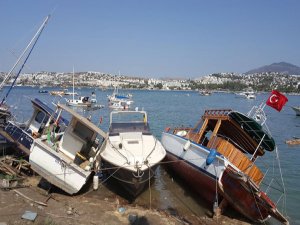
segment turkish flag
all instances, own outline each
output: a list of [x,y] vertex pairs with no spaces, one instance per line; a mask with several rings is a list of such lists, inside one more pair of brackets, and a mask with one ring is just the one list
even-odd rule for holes
[[271,94],[266,102],[267,105],[277,110],[277,111],[281,111],[281,110],[285,104],[288,100],[286,96],[285,96],[279,92],[275,90],[272,90]]

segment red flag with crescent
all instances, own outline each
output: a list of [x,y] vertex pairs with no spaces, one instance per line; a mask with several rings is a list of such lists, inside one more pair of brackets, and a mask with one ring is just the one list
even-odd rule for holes
[[288,100],[286,96],[285,96],[279,92],[275,90],[272,90],[271,94],[266,102],[267,105],[277,110],[277,111],[281,111],[281,110],[285,104]]

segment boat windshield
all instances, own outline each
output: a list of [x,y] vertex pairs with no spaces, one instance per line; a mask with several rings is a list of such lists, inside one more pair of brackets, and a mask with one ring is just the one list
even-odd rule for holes
[[144,134],[151,134],[150,130],[149,125],[148,123],[140,122],[125,123],[121,123],[117,122],[118,123],[111,123],[109,130],[109,135],[111,136],[115,135],[119,135],[119,133],[128,132],[141,132]]
[[147,113],[144,111],[123,111],[117,112],[119,111],[112,111],[110,117],[110,122],[109,135],[118,135],[119,133],[128,132],[141,132],[144,134],[151,134],[148,122],[147,121]]
[[111,113],[111,117],[110,119],[111,123],[147,123],[147,116],[145,112],[143,111],[123,111],[119,112],[115,111]]

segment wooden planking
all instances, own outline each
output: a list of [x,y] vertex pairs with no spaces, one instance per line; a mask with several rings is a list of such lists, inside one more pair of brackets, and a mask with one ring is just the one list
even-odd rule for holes
[[235,146],[224,139],[216,136],[214,140],[208,144],[208,147],[217,149],[218,152],[223,155],[233,164],[243,172],[246,174],[258,185],[260,184],[263,178],[263,174],[257,166],[251,162],[251,160],[245,156],[242,152],[238,150]]

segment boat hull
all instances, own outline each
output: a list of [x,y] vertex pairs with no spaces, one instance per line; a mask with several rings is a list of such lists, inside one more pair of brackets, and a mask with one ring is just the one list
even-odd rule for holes
[[126,169],[126,167],[119,167],[107,161],[103,160],[102,163],[103,163],[103,167],[107,173],[107,175],[112,177],[113,178],[118,181],[118,182],[126,191],[132,197],[136,197],[142,193],[148,186],[149,188],[149,182],[154,178],[156,167],[157,169],[158,165],[155,165],[144,170],[140,171],[140,173],[135,172],[131,170]]
[[164,160],[167,164],[167,167],[177,174],[185,183],[186,185],[187,186],[204,199],[209,203],[213,203],[215,201],[216,197],[216,193],[215,189],[216,185],[216,178],[215,178],[195,167],[190,164],[183,161],[178,157],[168,152],[167,153],[166,157]]
[[57,152],[46,144],[40,141],[41,140],[36,140],[32,145],[29,161],[33,170],[43,177],[50,183],[58,187],[66,192],[70,194],[74,194],[78,192],[83,186],[87,181],[90,176],[91,171],[86,171],[81,168],[77,165],[70,159],[65,156],[60,152]]
[[165,161],[166,165],[179,175],[196,193],[205,199],[210,203],[214,202],[216,198],[216,185],[219,178],[222,174],[222,172],[225,168],[225,162],[223,157],[217,156],[211,164],[207,166],[206,160],[210,152],[209,150],[198,145],[194,143],[191,143],[188,149],[184,149],[188,141],[188,140],[179,136],[168,133],[163,133],[161,141],[163,145],[167,152],[167,155],[164,161]]
[[90,103],[79,103],[67,102],[68,107],[69,106],[78,107],[91,107],[92,105],[92,103],[88,102]]
[[296,116],[300,116],[300,107],[293,107],[291,108],[295,111],[296,115]]
[[277,209],[275,205],[267,195],[259,190],[257,186],[246,176],[242,176],[243,173],[238,173],[225,158],[221,156],[213,161],[215,172],[209,169],[210,167],[205,166],[205,162],[208,157],[208,154],[203,146],[196,144],[192,142],[188,149],[185,150],[187,141],[186,139],[170,133],[162,133],[162,143],[167,152],[167,156],[165,160],[168,166],[173,170],[200,196],[205,199],[210,203],[213,203],[216,198],[216,182],[217,180],[218,194],[219,201],[221,196],[232,206],[239,212],[251,220],[257,222],[263,222],[270,217],[270,215],[282,222],[287,223],[286,219]]
[[289,222],[281,214],[277,209],[275,203],[264,193],[258,189],[253,186],[247,178],[233,172],[235,171],[229,167],[224,171],[222,178],[220,182],[220,187],[222,194],[226,199],[235,209],[248,218],[253,221],[261,223],[267,220],[271,215],[278,220],[283,223]]
[[24,130],[18,126],[11,122],[8,122],[7,125],[1,133],[2,133],[4,137],[8,138],[8,140],[16,143],[18,148],[22,151],[27,155],[31,154],[30,153],[30,149],[34,140],[34,139],[31,134],[28,133]]

